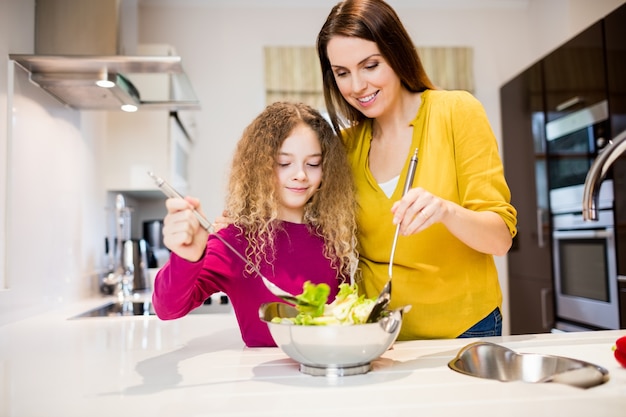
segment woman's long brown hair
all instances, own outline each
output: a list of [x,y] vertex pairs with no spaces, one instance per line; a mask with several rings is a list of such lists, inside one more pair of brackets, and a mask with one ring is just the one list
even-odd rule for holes
[[427,89],[435,88],[426,73],[422,65],[416,49],[408,33],[393,8],[381,0],[347,0],[337,4],[331,11],[317,37],[317,50],[321,66],[323,81],[323,89],[326,107],[333,127],[339,135],[343,128],[357,124],[366,118],[362,113],[350,105],[342,96],[336,83],[333,71],[328,57],[327,48],[329,41],[335,36],[354,37],[375,42],[383,57],[399,77],[404,88],[412,92],[422,92]]

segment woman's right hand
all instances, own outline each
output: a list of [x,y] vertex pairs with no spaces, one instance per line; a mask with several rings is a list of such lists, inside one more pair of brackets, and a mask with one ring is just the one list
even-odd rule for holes
[[201,213],[199,200],[191,197],[185,197],[185,199],[177,198],[170,198],[166,200],[167,214],[164,219],[163,234],[163,241],[165,246],[182,258],[192,262],[196,262],[202,258],[207,245],[208,233],[200,224],[193,212],[193,208]]

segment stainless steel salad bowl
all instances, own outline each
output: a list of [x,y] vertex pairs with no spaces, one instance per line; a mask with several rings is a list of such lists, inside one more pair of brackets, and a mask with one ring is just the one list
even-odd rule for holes
[[260,319],[266,322],[273,337],[278,346],[291,358],[300,364],[300,371],[305,374],[321,376],[346,376],[367,373],[371,367],[371,362],[388,350],[395,341],[401,328],[402,318],[405,308],[385,312],[378,322],[372,323],[348,325],[296,325],[287,321],[279,322],[271,322],[276,318],[282,319],[295,317],[298,313],[297,309],[290,305],[278,302],[262,304],[259,310]]

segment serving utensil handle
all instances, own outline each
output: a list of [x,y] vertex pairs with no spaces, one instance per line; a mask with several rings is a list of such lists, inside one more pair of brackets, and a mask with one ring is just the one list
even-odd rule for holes
[[411,158],[407,175],[405,182],[403,191],[402,196],[406,195],[413,183],[417,165],[418,161],[418,148],[416,148],[412,157]]
[[[192,212],[198,220],[201,226],[211,234],[212,234],[218,239],[256,273],[264,279],[263,275],[254,263],[253,263],[217,233],[215,233],[212,224],[199,212],[193,208]],[[173,188],[170,184],[160,177],[149,171],[148,174],[155,182],[161,191],[167,196],[171,198],[184,198],[180,193]]]
[[[406,195],[413,183],[417,165],[418,161],[418,148],[416,148],[412,157],[411,158],[408,171],[406,177],[403,191],[402,196]],[[393,239],[388,272],[389,277],[391,280],[392,274],[393,262],[395,254],[395,251],[399,234],[400,222],[396,227],[395,233]]]

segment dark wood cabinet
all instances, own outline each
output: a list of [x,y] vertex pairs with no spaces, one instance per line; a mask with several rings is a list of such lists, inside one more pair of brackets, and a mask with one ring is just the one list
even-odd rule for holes
[[510,330],[513,335],[520,334],[543,333],[549,332],[555,327],[554,300],[553,284],[550,277],[546,279],[535,277],[526,277],[520,274],[509,274],[509,290],[511,295],[509,299],[510,319]]
[[544,98],[542,78],[542,63],[537,63],[504,85],[500,91],[503,138],[503,160],[505,173],[512,195],[511,200],[518,213],[518,232],[508,256],[510,325],[512,334],[539,333],[550,331],[554,324],[553,291],[547,178],[546,163]]
[[[605,18],[605,27],[607,74],[608,96],[611,138],[626,130],[626,4]],[[626,156],[622,155],[613,166],[613,170],[617,241],[616,244],[618,256],[618,274],[626,277]]]
[[[512,193],[512,202],[518,212],[518,232],[508,256],[510,320],[512,334],[536,333],[550,331],[555,322],[553,268],[548,175],[552,156],[546,153],[546,124],[575,112],[606,100],[610,116],[608,137],[614,137],[626,129],[626,4],[622,6],[540,60],[503,86],[500,93],[503,136],[504,171]],[[626,154],[618,158],[610,171],[614,183],[616,243],[619,283],[620,327],[626,329]]]
[[626,308],[623,307],[626,306],[626,282],[624,281],[620,281],[619,284],[619,300],[621,308],[620,309],[620,328],[624,329],[625,327],[626,329]]
[[571,112],[596,104],[606,99],[606,80],[603,20],[594,24],[546,56],[543,60],[546,113],[547,122],[564,116]]
[[[623,5],[605,18],[604,20],[608,99],[611,137],[615,137],[622,132],[626,131],[626,5]],[[613,165],[612,171],[614,186],[614,198],[617,265],[617,272],[621,279],[626,280],[626,155],[621,155]],[[620,328],[626,328],[626,281],[621,281],[619,286],[620,320]]]

